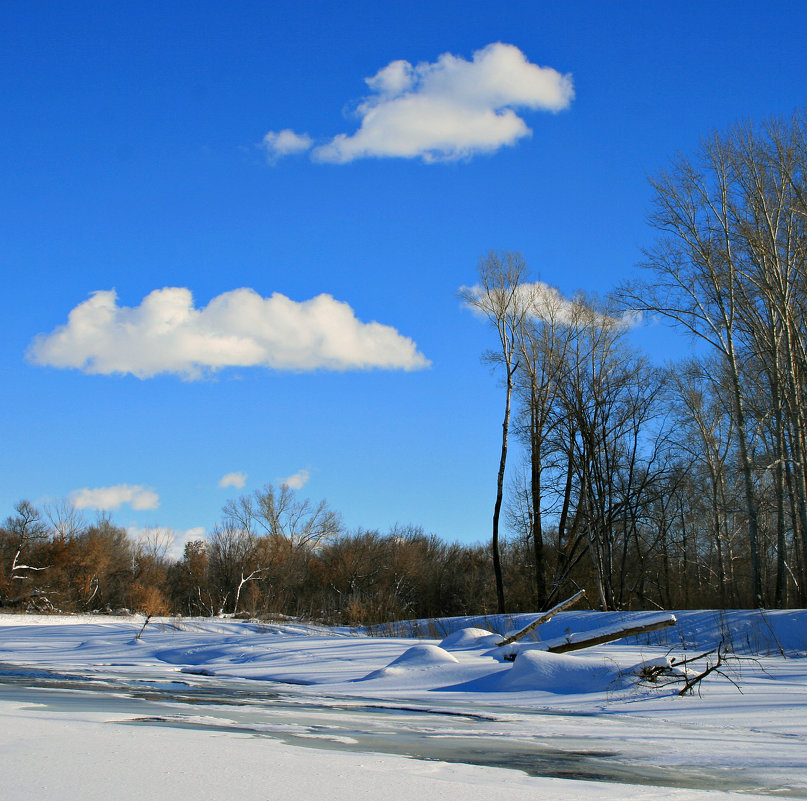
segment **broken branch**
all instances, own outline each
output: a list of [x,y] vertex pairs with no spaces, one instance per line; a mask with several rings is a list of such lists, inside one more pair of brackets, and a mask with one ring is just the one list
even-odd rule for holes
[[506,638],[497,644],[500,647],[512,644],[526,635],[542,624],[548,621],[558,613],[568,608],[573,605],[581,598],[585,595],[585,590],[579,590],[575,595],[551,608],[518,632]]

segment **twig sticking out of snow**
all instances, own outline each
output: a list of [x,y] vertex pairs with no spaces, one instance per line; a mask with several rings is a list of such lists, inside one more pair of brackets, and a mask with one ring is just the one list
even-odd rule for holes
[[146,618],[144,623],[138,634],[136,636],[134,640],[139,641],[142,635],[152,616],[150,613]]
[[717,658],[714,664],[707,663],[706,669],[686,681],[683,688],[679,691],[678,695],[681,696],[691,693],[694,687],[697,687],[700,694],[700,682],[713,672],[716,672],[728,680],[742,693],[739,685],[725,673],[719,669],[724,665],[725,652],[724,647],[724,643],[721,641],[716,650]]

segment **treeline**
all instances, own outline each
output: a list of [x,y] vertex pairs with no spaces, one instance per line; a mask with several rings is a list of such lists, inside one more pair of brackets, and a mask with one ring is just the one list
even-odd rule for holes
[[[543,609],[584,587],[591,605],[602,609],[807,606],[807,114],[803,111],[756,128],[748,123],[707,139],[693,159],[679,157],[653,181],[654,205],[650,222],[659,236],[645,254],[643,277],[604,301],[582,295],[568,299],[548,285],[530,280],[524,260],[516,253],[490,254],[480,262],[479,283],[462,291],[464,302],[491,322],[497,343],[487,358],[500,368],[504,386],[501,453],[497,468],[492,539],[483,545],[449,544],[412,526],[385,532],[344,530],[338,515],[324,503],[312,504],[287,487],[266,489],[230,502],[209,538],[188,544],[180,561],[170,561],[157,539],[133,541],[106,518],[86,526],[67,507],[41,512],[23,501],[0,530],[0,604],[7,606],[85,611],[125,608],[149,613],[291,615],[337,623]],[[694,338],[693,359],[662,367],[652,363],[633,342],[639,316],[670,320]],[[526,458],[513,483],[504,482],[511,437],[519,439]]]
[[[168,557],[168,542],[159,529],[133,537],[104,515],[88,525],[67,503],[39,510],[27,501],[19,503],[0,529],[0,609],[45,612],[136,612],[141,614],[291,616],[331,624],[377,623],[402,619],[496,613],[498,606],[490,544],[449,544],[415,526],[398,526],[387,532],[345,531],[338,516],[324,503],[314,504],[287,487],[268,487],[230,502],[209,537],[186,543],[181,559]],[[750,597],[750,558],[739,527],[728,550],[730,571],[722,592],[715,578],[718,563],[707,523],[709,505],[697,474],[668,476],[675,485],[670,500],[659,485],[652,504],[659,525],[651,530],[649,516],[637,526],[627,548],[619,551],[621,567],[613,588],[625,598],[621,608],[728,606],[746,606]],[[555,597],[570,595],[578,588],[587,588],[589,605],[600,609],[598,564],[591,556],[590,546],[573,521],[568,528],[576,540],[560,538],[558,526],[546,527],[542,559]],[[529,515],[524,492],[509,509],[510,524],[517,533],[499,542],[499,557],[509,612],[539,609],[533,542],[529,538]],[[770,552],[764,564],[775,564],[775,551]]]
[[[158,530],[135,538],[103,516],[89,525],[66,503],[40,510],[23,500],[0,528],[0,607],[10,610],[49,612],[119,612],[125,610],[146,614],[208,615],[233,614],[252,616],[288,615],[329,623],[357,624],[411,618],[492,612],[495,608],[489,547],[480,545],[447,544],[415,527],[397,527],[384,534],[372,531],[345,532],[338,515],[324,503],[314,504],[287,487],[268,487],[227,504],[222,520],[207,539],[187,543],[181,560],[167,557],[167,543]],[[526,560],[517,543],[505,549],[506,574],[511,588],[527,587],[522,608],[530,608],[529,580],[525,581]]]

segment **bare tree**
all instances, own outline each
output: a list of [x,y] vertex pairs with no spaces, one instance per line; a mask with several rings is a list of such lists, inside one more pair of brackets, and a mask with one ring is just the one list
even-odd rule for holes
[[51,525],[55,537],[68,538],[75,537],[87,528],[86,520],[79,510],[66,498],[52,503],[45,504],[44,513]]
[[567,373],[561,385],[561,415],[569,421],[567,448],[573,483],[576,487],[575,527],[585,532],[594,568],[601,608],[612,609],[623,605],[631,591],[627,579],[632,543],[636,542],[643,506],[653,494],[666,469],[664,456],[665,444],[663,429],[650,427],[658,415],[664,384],[661,374],[625,343],[626,323],[607,308],[598,308],[592,299],[583,304],[582,299],[578,303],[575,335],[567,354]]
[[759,551],[758,503],[754,483],[744,395],[741,378],[742,343],[738,323],[743,296],[740,290],[742,271],[742,251],[737,248],[735,158],[727,140],[716,134],[703,143],[695,163],[679,156],[670,169],[652,180],[655,208],[649,222],[661,233],[657,245],[646,253],[645,267],[653,276],[640,284],[622,287],[621,294],[624,302],[634,308],[665,316],[714,348],[725,362],[733,405],[740,468],[744,482],[754,601],[756,605],[762,605],[762,588]]
[[[696,493],[708,500],[708,527],[716,558],[716,569],[720,602],[725,605],[729,599],[728,579],[731,568],[727,515],[728,461],[734,436],[733,430],[734,422],[730,407],[722,400],[724,383],[720,381],[721,369],[712,363],[692,360],[669,372],[674,397],[675,444],[686,456],[689,471],[694,471],[706,484],[697,483]],[[694,513],[696,504],[691,501],[690,516]]]
[[[30,502],[23,500],[15,505],[15,515],[7,518],[3,528],[2,549],[7,551],[9,563],[6,574],[10,580],[4,599],[0,599],[5,604],[19,603],[24,600],[44,596],[36,577],[50,566],[34,564],[36,557],[34,552],[37,545],[46,541],[49,535],[48,528],[42,519],[40,512]],[[19,590],[12,589],[19,585]],[[21,582],[16,586],[14,582]]]
[[527,445],[529,457],[529,504],[528,516],[535,568],[536,597],[538,608],[544,608],[548,601],[544,548],[544,476],[547,460],[553,458],[551,437],[559,422],[557,413],[562,384],[566,377],[567,354],[575,335],[576,303],[563,298],[557,290],[541,283],[534,283],[525,286],[526,303],[530,313],[519,329],[518,346],[523,378],[521,390],[524,409],[522,435]]
[[486,357],[491,363],[503,365],[505,377],[505,406],[502,427],[502,437],[493,516],[491,546],[499,614],[505,612],[505,602],[499,545],[499,524],[503,498],[503,489],[507,457],[514,378],[519,366],[518,351],[522,327],[529,314],[528,304],[525,300],[523,289],[526,276],[526,265],[521,254],[506,252],[499,254],[491,251],[488,255],[480,260],[478,267],[478,283],[472,287],[463,287],[459,294],[464,304],[486,319],[497,332],[499,343],[499,350],[490,352]]
[[[226,519],[222,524],[216,526],[209,539],[208,554],[209,573],[211,582],[215,588],[219,612],[223,614],[229,598],[234,598],[232,613],[238,612],[237,606],[244,583],[257,577],[253,573],[257,568],[254,561],[257,542],[257,537],[249,528],[241,526],[238,522],[232,519]],[[252,578],[245,579],[245,575]]]
[[172,566],[170,570],[170,578],[173,601],[182,605],[189,615],[200,613],[211,616],[215,614],[215,602],[210,592],[208,546],[207,541],[199,539],[186,543],[184,547],[183,558]]
[[[246,585],[252,583],[254,588],[260,584],[265,596],[272,584],[289,583],[292,574],[297,573],[306,560],[326,543],[338,536],[342,530],[341,517],[323,500],[317,503],[305,498],[300,498],[295,490],[284,484],[277,488],[268,483],[263,489],[228,502],[224,508],[224,521],[215,529],[211,538],[209,555],[211,576],[218,582],[222,608],[229,597],[233,599],[233,611],[237,612]],[[281,562],[285,567],[285,573],[280,568]]]
[[341,517],[329,508],[325,500],[315,503],[306,498],[300,498],[295,490],[283,483],[278,489],[269,483],[261,490],[227,503],[224,508],[225,519],[256,536],[268,536],[285,541],[294,550],[311,550],[339,534],[341,530]]

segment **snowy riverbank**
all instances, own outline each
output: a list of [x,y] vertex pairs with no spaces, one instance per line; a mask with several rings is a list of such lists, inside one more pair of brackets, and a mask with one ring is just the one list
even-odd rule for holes
[[[0,752],[10,783],[9,801],[79,797],[86,799],[217,798],[234,795],[240,799],[491,798],[506,790],[509,798],[704,798],[775,794],[807,798],[807,611],[748,612],[678,612],[679,626],[646,636],[649,642],[612,643],[573,654],[550,654],[533,645],[512,663],[503,661],[477,618],[432,622],[449,634],[438,639],[375,637],[339,629],[204,618],[152,620],[137,640],[143,619],[90,616],[0,616]],[[715,675],[703,681],[700,695],[678,697],[677,688],[640,683],[634,666],[666,656],[681,658],[714,647],[729,632],[742,659],[726,662],[726,678]],[[594,612],[566,612],[540,628],[545,640],[616,625],[616,621]],[[523,620],[487,620],[488,627],[516,628]]]

